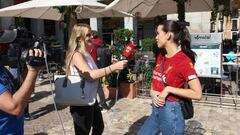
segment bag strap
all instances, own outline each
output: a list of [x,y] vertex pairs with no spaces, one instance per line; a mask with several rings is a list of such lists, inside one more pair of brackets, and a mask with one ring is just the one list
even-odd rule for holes
[[68,66],[67,64],[66,72],[66,76],[67,78],[69,71],[70,73],[70,66],[73,56],[76,52],[74,51],[71,56],[69,62]]
[[[163,78],[163,73],[164,73],[164,63],[165,63],[165,57],[164,56],[162,57],[161,74],[162,74],[161,79],[162,79],[162,83],[164,85],[164,87],[169,86],[164,80]],[[183,98],[181,98],[179,97],[179,101],[181,101]],[[184,99],[185,99],[185,98]]]
[[63,85],[62,85],[64,88],[67,87],[68,74],[70,71],[70,64],[72,59],[75,52],[74,51],[70,58],[69,63],[66,68],[66,71],[63,83]]
[[[66,69],[66,73],[63,83],[63,87],[67,87],[68,74],[69,76],[68,72],[70,72],[70,64],[72,60],[73,56],[76,52],[73,52],[72,56],[70,57],[69,64],[68,64]],[[79,74],[79,75],[82,79],[80,82],[80,87],[82,90],[82,94],[81,98],[85,98],[84,93],[85,84],[85,80],[84,75],[83,77],[80,73],[80,70],[75,66],[74,66],[77,70]]]
[[162,83],[164,86],[165,87],[169,85],[164,81],[163,77],[164,69],[165,58],[166,57],[162,56],[162,61],[161,72],[162,76],[161,74]]

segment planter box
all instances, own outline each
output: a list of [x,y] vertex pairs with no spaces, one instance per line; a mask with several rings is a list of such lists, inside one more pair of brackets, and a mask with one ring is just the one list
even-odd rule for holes
[[137,93],[137,83],[135,82],[131,83],[121,83],[119,89],[119,95],[120,97],[124,97],[132,99],[136,97]]
[[112,87],[107,86],[109,85],[104,85],[103,83],[102,88],[103,86],[103,90],[105,97],[106,100],[111,99],[115,99],[116,97],[116,88]]

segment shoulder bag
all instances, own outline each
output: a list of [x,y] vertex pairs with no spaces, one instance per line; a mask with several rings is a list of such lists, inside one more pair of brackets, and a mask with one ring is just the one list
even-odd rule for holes
[[[67,75],[55,75],[54,77],[55,91],[55,95],[54,99],[56,103],[61,105],[80,106],[93,106],[96,100],[97,89],[98,85],[97,86],[98,81],[86,81],[84,77],[80,75],[75,75],[77,76],[65,74]],[[70,68],[70,64],[69,64],[66,71],[68,71]]]

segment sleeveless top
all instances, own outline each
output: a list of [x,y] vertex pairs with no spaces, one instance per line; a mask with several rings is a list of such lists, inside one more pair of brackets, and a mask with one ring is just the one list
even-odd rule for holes
[[[91,106],[95,104],[96,100],[98,86],[99,80],[90,81],[86,79],[85,80],[85,84],[84,91],[86,102],[88,102],[88,105]],[[87,53],[85,57],[85,58],[87,61],[88,66],[93,70],[98,69],[98,68],[93,59],[89,53]],[[79,76],[82,80],[83,76],[79,74],[79,73],[75,66],[70,65],[70,75]]]

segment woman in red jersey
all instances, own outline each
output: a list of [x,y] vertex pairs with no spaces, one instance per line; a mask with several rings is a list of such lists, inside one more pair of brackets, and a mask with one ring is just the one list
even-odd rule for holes
[[[199,79],[194,68],[195,58],[195,53],[191,50],[190,45],[190,36],[188,31],[185,26],[181,26],[178,22],[169,20],[158,25],[156,33],[156,40],[159,48],[164,48],[166,53],[159,55],[153,73],[151,93],[153,102],[153,106],[152,113],[141,128],[138,135],[155,135],[162,132],[162,135],[184,135],[185,123],[184,119],[179,102],[179,99],[182,98],[194,99],[199,100],[202,95],[202,91]],[[190,88],[183,88],[186,81]],[[164,61],[164,64],[161,63]]]

